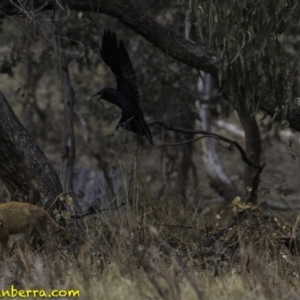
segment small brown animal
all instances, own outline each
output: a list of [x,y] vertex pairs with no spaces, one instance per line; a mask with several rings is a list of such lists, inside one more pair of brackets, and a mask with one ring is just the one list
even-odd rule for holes
[[2,247],[7,249],[7,245],[8,241],[10,235],[15,234],[19,234],[23,233],[25,237],[25,241],[31,246],[36,249],[44,244],[45,238],[48,233],[47,223],[50,223],[52,227],[59,231],[63,232],[69,241],[73,240],[72,236],[65,228],[61,226],[53,220],[45,210],[37,206],[28,203],[20,202],[8,202],[0,205],[0,242],[2,245]]

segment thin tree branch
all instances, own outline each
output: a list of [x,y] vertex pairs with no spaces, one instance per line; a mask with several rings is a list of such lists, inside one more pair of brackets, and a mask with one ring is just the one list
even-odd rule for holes
[[90,210],[90,211],[87,212],[83,214],[79,215],[72,215],[71,218],[76,219],[80,219],[86,216],[96,213],[110,210],[114,210],[114,209],[116,210],[126,205],[129,202],[122,202],[120,205],[107,208],[102,209],[98,209],[93,206]]
[[230,144],[229,149],[231,149],[234,147],[236,147],[240,153],[241,157],[241,158],[245,163],[258,170],[261,172],[266,164],[258,165],[253,163],[247,156],[245,151],[241,145],[237,142],[233,140],[229,139],[218,134],[213,133],[205,131],[197,130],[186,129],[178,128],[170,126],[165,123],[161,121],[153,121],[147,124],[148,126],[159,125],[165,130],[173,131],[183,133],[198,134],[202,134],[207,136],[212,137]]
[[161,146],[179,146],[191,143],[199,140],[204,138],[208,138],[209,137],[214,138],[218,140],[218,138],[214,136],[201,136],[203,137],[198,137],[193,139],[181,142],[173,143],[162,143],[161,145],[157,145],[158,147]]

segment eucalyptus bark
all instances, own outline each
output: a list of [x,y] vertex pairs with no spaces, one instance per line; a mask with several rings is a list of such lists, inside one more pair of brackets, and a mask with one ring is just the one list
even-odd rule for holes
[[5,185],[11,199],[16,200],[21,199],[34,204],[41,204],[44,208],[49,209],[53,204],[53,202],[62,191],[62,187],[58,176],[55,170],[41,149],[20,122],[14,113],[4,95],[0,92],[0,179]]

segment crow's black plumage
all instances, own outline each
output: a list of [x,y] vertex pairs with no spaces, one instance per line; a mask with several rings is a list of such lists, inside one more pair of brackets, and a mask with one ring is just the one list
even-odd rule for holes
[[100,49],[100,53],[104,62],[111,68],[117,79],[117,89],[115,89],[108,87],[102,89],[95,95],[100,95],[98,101],[102,98],[118,106],[122,111],[122,116],[116,128],[123,127],[124,129],[132,131],[141,136],[145,135],[149,143],[153,145],[152,135],[144,119],[143,113],[139,106],[139,94],[136,80],[136,76],[132,66],[132,64],[127,51],[124,47],[123,41],[117,42],[116,34],[108,30],[104,30],[102,41],[102,48]]

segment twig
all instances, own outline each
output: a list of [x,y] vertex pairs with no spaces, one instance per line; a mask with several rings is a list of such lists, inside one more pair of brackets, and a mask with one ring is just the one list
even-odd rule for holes
[[127,204],[127,200],[126,202],[122,202],[120,205],[107,208],[103,209],[97,209],[93,206],[91,210],[83,214],[79,215],[72,215],[71,218],[77,219],[82,218],[89,215],[99,212],[107,211],[109,210],[118,209],[122,207]]
[[[237,221],[236,219],[231,222],[225,227],[219,230],[214,236],[214,237],[207,240],[202,244],[202,248],[208,248],[210,247],[219,239],[228,231],[228,229],[235,225],[236,225]],[[243,210],[242,214],[244,212]]]
[[208,137],[215,138],[230,144],[229,149],[231,149],[234,147],[236,147],[240,153],[241,157],[241,158],[245,163],[258,170],[260,174],[261,173],[265,165],[266,164],[258,165],[256,164],[251,161],[247,156],[245,151],[241,145],[237,142],[235,141],[214,133],[206,131],[199,130],[195,130],[179,128],[170,126],[165,123],[161,121],[153,121],[147,124],[148,126],[159,125],[165,130],[167,130],[181,133],[198,134],[202,134],[207,136]]
[[192,229],[197,229],[194,227],[184,225],[180,225],[164,224],[157,224],[157,225],[141,226],[140,227],[133,230],[133,231],[137,231],[139,230],[148,228],[153,227],[168,227],[175,228]]
[[210,137],[217,139],[218,139],[217,137],[213,136],[203,136],[201,137],[200,137],[189,140],[183,142],[173,143],[162,143],[161,146],[178,146],[183,145],[194,142],[201,139],[205,138]]
[[63,192],[58,195],[52,204],[51,207],[58,201],[61,196],[65,196],[66,195],[75,192],[72,190],[68,192]]

